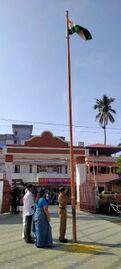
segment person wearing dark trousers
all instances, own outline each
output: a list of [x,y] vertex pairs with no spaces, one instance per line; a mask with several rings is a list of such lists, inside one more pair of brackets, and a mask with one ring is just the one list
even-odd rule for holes
[[15,182],[11,190],[11,214],[18,214],[17,207],[19,204],[19,199],[20,193],[19,189],[16,185]]
[[32,195],[33,187],[30,183],[26,188],[26,192],[23,198],[23,218],[25,219],[24,232],[24,238],[26,243],[34,243],[31,237],[31,231],[32,221],[32,217],[34,213],[34,200]]
[[60,192],[58,198],[59,210],[60,226],[60,230],[59,241],[63,243],[67,243],[69,241],[65,238],[66,230],[67,214],[67,203],[68,199],[67,194],[66,196],[67,190],[63,187],[62,186],[59,190]]
[[32,215],[28,216],[26,216],[25,219],[24,236],[26,243],[31,243],[32,239],[31,238],[31,231],[32,219]]

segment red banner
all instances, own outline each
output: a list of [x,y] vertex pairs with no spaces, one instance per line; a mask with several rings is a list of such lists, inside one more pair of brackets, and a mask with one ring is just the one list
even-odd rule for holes
[[70,185],[70,178],[38,178],[38,184],[41,185]]

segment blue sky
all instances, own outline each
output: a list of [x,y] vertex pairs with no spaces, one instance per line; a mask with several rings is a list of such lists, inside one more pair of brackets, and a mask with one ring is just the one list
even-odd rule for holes
[[[90,30],[93,37],[92,41],[84,41],[75,34],[70,38],[71,54],[72,92],[73,114],[73,125],[82,127],[73,127],[73,139],[75,144],[79,141],[83,141],[87,144],[100,143],[104,142],[103,132],[95,118],[97,113],[93,108],[96,98],[102,98],[103,94],[107,94],[110,98],[114,96],[115,100],[112,106],[117,112],[114,123],[107,126],[114,129],[107,129],[107,143],[116,145],[121,142],[121,48],[121,0],[104,0],[100,1],[94,0],[63,0],[59,1],[51,0],[5,0],[0,2],[0,90],[0,133],[12,133],[11,127],[12,123],[24,123],[28,122],[33,123],[34,129],[32,134],[39,134],[45,130],[49,130],[55,135],[62,135],[69,141],[68,120],[68,106],[67,83],[67,55],[65,33],[65,11],[68,10],[70,19],[76,23]],[[53,123],[53,125],[45,124],[47,123]],[[56,124],[63,124],[62,126]]]

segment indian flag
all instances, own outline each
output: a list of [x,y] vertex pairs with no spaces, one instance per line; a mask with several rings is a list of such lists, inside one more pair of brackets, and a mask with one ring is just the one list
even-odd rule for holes
[[92,39],[91,33],[85,28],[79,25],[73,24],[70,20],[69,22],[69,35],[71,35],[75,33],[76,33],[82,38],[85,40],[89,40]]

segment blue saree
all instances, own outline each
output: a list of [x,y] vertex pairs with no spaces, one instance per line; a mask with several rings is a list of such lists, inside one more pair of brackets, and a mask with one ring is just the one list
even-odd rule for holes
[[52,234],[51,227],[48,221],[46,214],[44,212],[43,207],[48,205],[48,204],[45,198],[40,198],[38,204],[36,205],[36,209],[34,217],[35,229],[35,235],[36,239],[35,240],[35,244],[37,248],[44,247],[52,247],[53,244],[52,239]]

